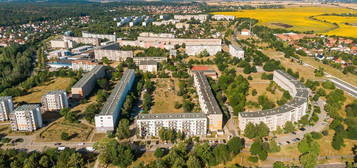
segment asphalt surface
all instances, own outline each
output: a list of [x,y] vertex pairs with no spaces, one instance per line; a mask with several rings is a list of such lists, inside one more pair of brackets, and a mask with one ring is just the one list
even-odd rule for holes
[[337,78],[331,77],[330,76],[329,80],[334,83],[337,88],[338,86],[338,88],[343,90],[355,98],[357,98],[357,88],[348,83]]

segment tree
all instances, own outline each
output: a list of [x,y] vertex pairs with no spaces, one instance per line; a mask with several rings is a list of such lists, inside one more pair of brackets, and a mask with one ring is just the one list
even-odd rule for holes
[[165,154],[165,148],[157,148],[154,153],[154,156],[157,158],[162,158]]
[[246,126],[244,130],[244,134],[247,138],[251,139],[256,137],[257,133],[257,131],[254,124],[250,122],[246,125]]
[[229,140],[227,144],[229,151],[235,155],[239,154],[244,147],[244,142],[245,144],[243,137],[242,139],[238,137],[233,137],[233,138]]
[[336,150],[340,150],[342,146],[343,147],[345,145],[344,143],[344,139],[341,133],[338,133],[336,132],[333,137],[332,142],[332,147]]
[[273,168],[290,168],[284,164],[284,163],[280,161],[276,161],[275,163],[274,161]]
[[70,140],[70,137],[68,133],[66,132],[62,132],[61,135],[61,139],[66,141]]
[[80,153],[72,153],[69,158],[68,162],[67,163],[67,167],[74,168],[80,168],[84,167],[85,163],[83,158]]
[[261,122],[260,122],[258,126],[257,124],[257,130],[258,128],[257,132],[257,136],[260,137],[264,137],[269,135],[269,130],[270,132],[269,128],[265,123]]
[[106,92],[103,90],[99,90],[96,95],[96,98],[97,102],[103,103],[104,102],[105,102],[108,96],[107,92]]
[[106,57],[103,57],[102,60],[103,63],[107,65],[108,65],[112,62]]
[[284,133],[290,133],[295,131],[296,130],[294,125],[291,121],[287,121],[284,126]]
[[231,159],[230,156],[229,151],[226,145],[222,144],[218,144],[213,150],[213,152],[217,160],[217,161],[225,163]]
[[315,167],[317,164],[317,159],[318,155],[315,153],[311,152],[307,152],[307,153],[302,154],[299,159],[299,160],[301,164],[304,168],[315,168]]
[[194,155],[190,155],[187,161],[187,167],[190,168],[201,168],[202,166],[201,161]]
[[187,100],[185,100],[183,104],[183,108],[185,112],[192,112],[192,110],[194,106],[195,105],[191,102]]
[[273,153],[278,152],[280,152],[281,148],[280,147],[275,140],[271,140],[269,143],[269,152]]
[[103,89],[108,90],[109,88],[109,81],[105,78],[101,78],[103,79],[98,79],[97,82],[98,86]]
[[39,163],[42,167],[46,168],[50,167],[50,160],[48,156],[47,155],[43,155],[45,156],[42,156],[39,162]]
[[119,139],[123,139],[131,137],[130,136],[129,120],[125,118],[124,118],[120,120],[119,125],[117,129],[116,135]]

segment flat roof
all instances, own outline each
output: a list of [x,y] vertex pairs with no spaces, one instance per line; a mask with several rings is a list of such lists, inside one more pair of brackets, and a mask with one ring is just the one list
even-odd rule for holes
[[231,46],[235,49],[240,51],[244,51],[242,48],[237,45],[236,45],[232,43],[232,44],[229,45]]
[[58,94],[67,93],[63,90],[54,90],[47,93],[48,94]]
[[103,107],[101,111],[98,115],[112,115],[115,110],[116,107],[119,102],[119,101],[122,96],[127,96],[123,94],[129,82],[129,78],[130,80],[134,75],[135,77],[135,73],[134,69],[129,69],[125,71],[121,79],[115,86],[115,87],[108,98]]
[[280,70],[276,70],[275,72],[276,72],[288,79],[288,80],[294,84],[296,91],[297,92],[295,97],[289,102],[283,105],[273,109],[264,110],[260,111],[252,112],[241,112],[239,113],[240,117],[246,118],[255,117],[263,117],[288,112],[292,110],[296,107],[298,107],[307,102],[307,101],[309,94],[308,89],[302,84],[293,77],[290,75]]
[[207,105],[209,115],[210,114],[222,114],[222,112],[213,94],[210,86],[206,76],[205,76],[203,72],[199,71],[195,71],[193,72],[196,77],[198,81],[200,86],[198,87],[197,88],[201,90],[202,94],[204,100]]
[[101,70],[105,67],[102,65],[98,65],[96,66],[89,72],[85,74],[84,75],[72,88],[82,88],[88,81],[90,79],[95,75]]
[[139,65],[157,65],[157,62],[153,60],[143,60],[139,62]]
[[41,106],[38,104],[26,104],[22,105],[16,108],[14,111],[23,111],[32,110],[36,108],[39,108]]
[[10,96],[0,96],[0,101],[7,101],[7,99],[12,99],[12,97]]
[[163,119],[188,119],[203,118],[207,118],[205,114],[201,113],[161,113],[159,114],[140,114],[137,116],[137,120],[144,120]]

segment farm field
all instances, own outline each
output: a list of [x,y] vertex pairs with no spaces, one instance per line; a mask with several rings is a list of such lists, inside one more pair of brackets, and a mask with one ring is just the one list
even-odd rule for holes
[[58,77],[60,78],[55,78],[39,86],[37,86],[29,90],[29,94],[22,96],[19,97],[15,97],[15,102],[38,103],[42,102],[41,101],[41,97],[48,92],[54,90],[64,90],[70,85],[71,79],[72,78],[68,78]]
[[326,21],[331,23],[335,23],[338,24],[339,28],[333,30],[326,33],[324,34],[329,35],[333,35],[351,37],[357,37],[357,17],[338,16],[316,16],[318,17],[313,17],[315,18],[322,21]]
[[333,13],[345,13],[352,12],[352,10],[344,8],[334,7],[289,7],[281,9],[263,9],[249,10],[245,10],[234,12],[215,12],[212,14],[217,14],[230,15],[238,17],[244,17],[253,18],[259,20],[259,24],[267,26],[273,28],[284,28],[289,30],[302,31],[300,32],[309,31],[313,31],[317,33],[326,33],[338,27],[333,24],[311,19],[310,17],[324,14]]

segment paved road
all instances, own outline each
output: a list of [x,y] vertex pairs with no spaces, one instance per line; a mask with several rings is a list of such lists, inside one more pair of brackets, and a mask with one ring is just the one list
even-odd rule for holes
[[334,83],[338,88],[343,90],[355,98],[357,98],[357,88],[346,82],[337,78],[333,77],[329,77],[328,79]]

